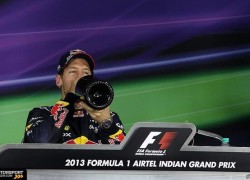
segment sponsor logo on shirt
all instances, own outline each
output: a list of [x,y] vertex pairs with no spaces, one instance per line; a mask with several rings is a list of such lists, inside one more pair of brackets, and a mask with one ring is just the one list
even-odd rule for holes
[[70,140],[65,142],[65,144],[96,144],[96,143],[90,140],[85,136],[81,136],[74,139],[72,139]]
[[66,116],[68,113],[69,112],[68,109],[64,108],[63,107],[67,106],[69,103],[63,101],[59,101],[52,107],[51,112],[51,113],[55,121],[56,121],[55,126],[58,128],[60,128],[64,121],[66,117]]
[[111,138],[116,140],[120,142],[124,139],[124,135],[122,130],[120,128],[115,134],[108,136]]

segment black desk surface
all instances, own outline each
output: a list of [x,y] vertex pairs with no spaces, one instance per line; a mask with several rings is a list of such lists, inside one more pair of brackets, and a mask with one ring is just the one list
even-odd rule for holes
[[196,128],[193,124],[187,123],[136,123],[128,133],[124,141],[119,145],[75,145],[53,144],[8,144],[0,146],[0,169],[51,169],[58,170],[62,169],[75,170],[113,170],[168,171],[202,171],[225,172],[250,172],[250,148],[246,147],[200,146],[192,146],[188,145],[193,138],[196,132]]

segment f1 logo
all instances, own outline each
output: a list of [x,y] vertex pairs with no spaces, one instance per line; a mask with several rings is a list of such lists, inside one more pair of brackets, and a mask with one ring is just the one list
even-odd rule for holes
[[140,147],[141,148],[146,148],[149,144],[153,144],[155,140],[153,137],[157,136],[162,133],[160,132],[150,132],[149,134]]
[[[175,137],[176,136],[176,132],[165,132],[165,133],[162,137],[158,144],[160,144],[161,145],[159,149],[167,149]],[[153,144],[154,143],[156,139],[154,137],[158,136],[163,132],[150,132],[149,134],[140,147],[141,148],[146,148],[149,144]]]

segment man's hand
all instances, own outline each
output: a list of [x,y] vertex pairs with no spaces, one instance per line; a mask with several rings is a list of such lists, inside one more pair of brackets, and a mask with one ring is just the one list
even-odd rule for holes
[[110,108],[108,107],[104,109],[98,110],[93,109],[87,105],[87,104],[82,101],[78,102],[77,101],[77,106],[78,108],[82,108],[86,110],[90,115],[93,119],[94,120],[99,123],[104,122],[102,121],[106,120],[110,118]]

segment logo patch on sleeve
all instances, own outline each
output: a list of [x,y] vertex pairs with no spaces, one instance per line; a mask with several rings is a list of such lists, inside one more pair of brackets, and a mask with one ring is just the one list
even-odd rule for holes
[[69,103],[63,101],[59,101],[52,107],[51,112],[51,113],[55,121],[56,121],[55,126],[58,128],[60,128],[64,121],[66,117],[66,116],[68,113],[69,111],[67,110],[69,109],[63,108],[69,104]]

